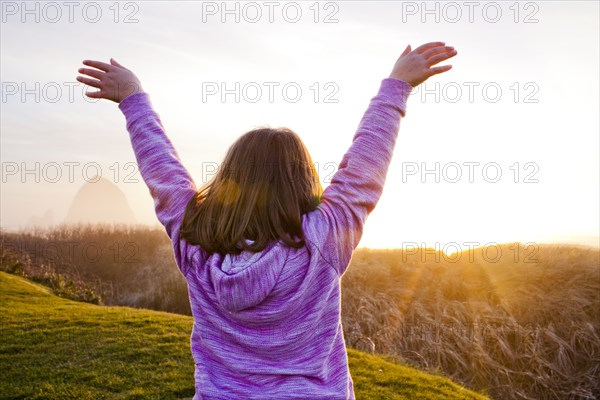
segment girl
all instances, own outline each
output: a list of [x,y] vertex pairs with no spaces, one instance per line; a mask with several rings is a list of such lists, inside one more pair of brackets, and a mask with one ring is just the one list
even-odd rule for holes
[[82,63],[92,68],[79,68],[78,81],[101,90],[85,94],[92,98],[103,98],[117,102],[124,116],[140,172],[154,200],[156,213],[171,240],[177,265],[187,282],[194,322],[191,338],[191,348],[195,364],[195,399],[354,399],[353,381],[350,376],[341,320],[340,280],[361,237],[365,220],[380,198],[397,137],[401,117],[405,116],[407,98],[412,89],[433,75],[448,71],[451,65],[432,67],[458,53],[443,42],[431,42],[411,50],[410,44],[396,62],[389,77],[382,80],[378,93],[371,101],[351,144],[329,186],[323,191],[309,154],[299,136],[290,129],[259,128],[242,135],[229,149],[219,171],[210,182],[198,191],[192,178],[182,165],[147,94],[134,74],[113,59],[107,63],[86,60]]

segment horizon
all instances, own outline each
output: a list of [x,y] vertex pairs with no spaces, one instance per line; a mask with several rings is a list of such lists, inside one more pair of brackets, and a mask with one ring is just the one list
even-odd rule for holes
[[[580,236],[576,237],[550,238],[539,242],[527,242],[511,241],[479,243],[469,242],[459,243],[451,241],[446,243],[434,242],[404,242],[395,247],[371,247],[358,244],[358,249],[386,250],[394,250],[403,249],[409,251],[416,248],[421,249],[429,248],[438,250],[449,256],[462,251],[469,251],[474,248],[488,248],[493,246],[511,244],[517,242],[524,244],[539,245],[573,245],[600,249],[600,236]],[[157,221],[153,223],[146,223],[134,221],[130,223],[113,221],[93,222],[102,219],[97,216],[91,216],[86,214],[71,216],[78,196],[84,187],[100,182],[111,184],[118,190],[118,186],[101,176],[95,176],[91,181],[83,184],[78,190],[69,207],[66,218],[62,222],[50,224],[36,224],[31,222],[18,227],[0,227],[0,232],[21,233],[30,230],[44,230],[51,231],[58,228],[73,226],[78,223],[74,221],[68,222],[70,216],[83,224],[89,224],[96,226],[103,224],[110,226],[148,227],[154,229],[163,230],[162,225]],[[111,208],[115,205],[106,199],[94,199],[98,203],[111,204]],[[121,192],[127,202],[126,206],[131,212],[131,204],[127,201],[125,193]],[[48,209],[40,219],[46,218],[48,211],[53,215],[53,210]]]

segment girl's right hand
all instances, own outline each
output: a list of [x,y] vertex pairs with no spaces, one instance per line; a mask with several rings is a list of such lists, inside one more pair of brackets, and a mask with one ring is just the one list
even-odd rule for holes
[[396,62],[392,71],[390,77],[402,80],[408,83],[413,87],[417,86],[433,75],[445,72],[451,69],[451,65],[432,67],[432,66],[452,57],[458,53],[450,46],[445,46],[445,42],[431,42],[423,45],[412,51],[410,44],[405,50]]

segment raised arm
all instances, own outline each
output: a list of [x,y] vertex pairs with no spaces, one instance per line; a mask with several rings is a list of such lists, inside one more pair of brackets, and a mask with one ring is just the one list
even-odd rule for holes
[[141,175],[149,189],[151,195],[154,200],[156,215],[171,239],[181,226],[181,220],[186,204],[196,192],[196,187],[191,176],[181,163],[175,149],[165,133],[158,114],[153,110],[148,94],[144,92],[138,92],[125,98],[118,106],[126,117],[126,125]]
[[431,42],[411,51],[410,44],[397,61],[389,77],[382,80],[378,93],[371,101],[353,138],[351,146],[344,156],[329,186],[324,190],[319,208],[326,218],[328,230],[325,228],[327,247],[332,253],[333,264],[340,276],[345,272],[353,251],[357,247],[362,235],[364,223],[381,196],[387,173],[392,157],[399,129],[401,117],[405,116],[407,99],[412,89],[433,75],[450,70],[450,65],[431,68],[431,66],[456,55],[456,51],[440,42]]
[[176,151],[164,130],[158,114],[154,111],[148,94],[144,92],[139,81],[132,72],[111,59],[111,64],[94,61],[84,61],[84,64],[97,68],[98,70],[82,68],[78,72],[94,77],[98,80],[81,77],[76,78],[81,82],[100,89],[100,91],[85,93],[91,98],[104,98],[119,103],[119,107],[126,119],[126,125],[141,175],[147,186],[154,201],[156,214],[160,222],[173,242],[177,264],[181,267],[186,246],[178,240],[181,220],[186,204],[196,192],[196,187],[190,175],[181,163]]

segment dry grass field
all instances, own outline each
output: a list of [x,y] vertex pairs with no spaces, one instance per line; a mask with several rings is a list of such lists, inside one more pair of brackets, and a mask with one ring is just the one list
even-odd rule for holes
[[[346,341],[349,347],[383,356],[392,361],[399,361],[432,373],[440,373],[475,390],[484,390],[495,399],[600,399],[600,253],[598,249],[571,245],[506,243],[501,245],[471,249],[451,255],[429,249],[357,250],[342,280],[342,315]],[[51,286],[61,296],[105,305],[124,305],[186,314],[190,313],[185,282],[175,266],[168,239],[161,229],[134,227],[59,227],[52,230],[0,234],[2,270],[28,277]]]

